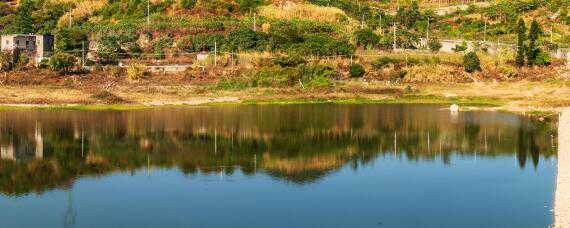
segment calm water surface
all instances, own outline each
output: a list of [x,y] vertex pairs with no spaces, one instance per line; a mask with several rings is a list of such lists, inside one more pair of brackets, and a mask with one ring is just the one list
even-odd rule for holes
[[416,105],[305,105],[271,106],[251,106],[205,107],[132,111],[13,110],[0,112],[0,227],[548,227],[552,222],[552,205],[556,167],[555,130],[549,125],[511,114],[482,112],[464,112],[454,115],[438,106]]

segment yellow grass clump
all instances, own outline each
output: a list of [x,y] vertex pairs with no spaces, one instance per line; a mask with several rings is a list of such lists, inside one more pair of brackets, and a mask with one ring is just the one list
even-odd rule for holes
[[[104,0],[95,0],[77,1],[75,0],[76,4],[74,8],[70,11],[66,13],[59,19],[58,23],[58,27],[63,27],[68,25],[70,21],[74,24],[74,21],[92,15],[96,11],[102,9],[108,2]],[[74,1],[72,0],[54,0],[57,1]]]
[[333,7],[315,6],[317,5],[287,2],[287,3],[280,5],[270,5],[264,6],[259,8],[260,15],[268,18],[281,19],[302,19],[313,20],[322,22],[335,23],[345,23],[351,25],[355,25],[358,23],[352,19],[345,14],[345,12],[340,9]]

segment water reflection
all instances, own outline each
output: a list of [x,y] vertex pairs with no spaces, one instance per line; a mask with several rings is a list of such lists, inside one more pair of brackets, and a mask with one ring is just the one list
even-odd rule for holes
[[187,175],[217,174],[231,177],[237,170],[246,175],[257,173],[267,175],[277,180],[303,185],[321,180],[342,167],[349,166],[355,170],[370,164],[384,156],[410,161],[452,164],[454,155],[472,157],[475,161],[484,157],[515,156],[520,169],[539,166],[544,159],[556,155],[553,143],[554,132],[548,124],[534,122],[524,117],[501,113],[466,113],[452,114],[435,106],[385,105],[300,105],[296,106],[240,106],[134,111],[44,111],[17,110],[0,112],[0,192],[7,195],[21,195],[31,193],[41,193],[54,188],[69,189],[75,180],[81,177],[103,175],[120,171],[132,172],[152,167],[176,168]]

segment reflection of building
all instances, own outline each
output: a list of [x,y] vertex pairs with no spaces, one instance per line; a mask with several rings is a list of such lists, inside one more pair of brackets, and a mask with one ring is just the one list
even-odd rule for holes
[[37,35],[31,34],[27,35],[21,34],[12,34],[10,35],[3,35],[1,39],[1,47],[0,45],[2,51],[12,51],[16,49],[22,53],[26,54],[33,59],[36,64],[49,57],[53,53],[54,49],[54,37],[51,35]]
[[14,151],[14,146],[12,142],[8,143],[10,144],[4,144],[0,146],[0,159],[15,160]]
[[35,139],[36,144],[35,151],[35,157],[38,159],[43,159],[44,154],[43,139],[41,130],[41,126],[40,128],[39,125],[36,124]]

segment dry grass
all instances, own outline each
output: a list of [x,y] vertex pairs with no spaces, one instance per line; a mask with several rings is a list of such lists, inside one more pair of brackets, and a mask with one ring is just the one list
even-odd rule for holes
[[260,15],[268,18],[281,19],[302,19],[311,20],[330,23],[341,23],[346,24],[352,27],[357,26],[358,23],[346,15],[345,12],[340,9],[334,7],[330,7],[318,6],[310,4],[294,3],[288,2],[282,6],[272,5],[264,6],[259,8]]
[[[70,11],[66,13],[59,19],[58,23],[58,27],[64,27],[68,25],[71,20],[72,24],[75,21],[91,15],[96,11],[101,9],[107,5],[107,1],[103,0],[91,0],[79,1],[67,0],[69,2],[75,3],[75,7]],[[59,1],[66,1],[66,0],[56,0]]]

